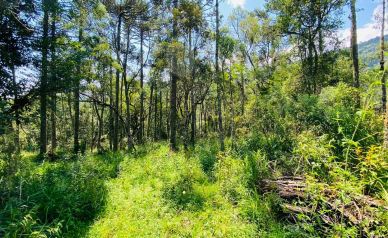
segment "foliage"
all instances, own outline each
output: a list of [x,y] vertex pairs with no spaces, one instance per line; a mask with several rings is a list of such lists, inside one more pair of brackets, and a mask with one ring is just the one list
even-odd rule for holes
[[55,162],[34,162],[34,156],[25,153],[21,158],[19,167],[20,169],[15,175],[2,181],[0,220],[0,224],[2,235],[6,237],[17,237],[21,234],[27,234],[35,236],[48,237],[60,237],[65,234],[74,235],[77,227],[86,225],[100,212],[105,203],[106,191],[105,180],[116,176],[118,163],[122,158],[118,154],[114,155],[80,157],[74,161],[68,161],[66,157],[59,161]]

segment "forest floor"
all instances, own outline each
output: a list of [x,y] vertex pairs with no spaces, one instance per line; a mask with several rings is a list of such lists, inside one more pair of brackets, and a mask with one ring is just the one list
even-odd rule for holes
[[[167,145],[157,145],[156,147],[138,152],[130,156],[126,156],[119,166],[118,177],[106,181],[107,195],[106,204],[104,208],[87,232],[87,237],[285,237],[287,233],[282,230],[282,225],[274,220],[269,211],[268,203],[262,202],[259,197],[255,197],[244,185],[242,180],[238,181],[238,177],[232,177],[226,178],[219,173],[224,173],[218,168],[206,174],[203,168],[203,159],[197,154],[171,153]],[[217,156],[213,154],[202,154],[202,156]]]
[[87,155],[74,158],[64,156],[54,161],[36,161],[36,155],[29,154],[23,155],[21,170],[11,179],[5,181],[0,192],[0,237],[20,237],[20,233],[32,237],[293,237],[299,231],[293,226],[280,220],[276,215],[275,196],[267,195],[259,195],[248,186],[247,168],[243,159],[218,153],[212,141],[202,142],[189,152],[182,151],[175,153],[170,152],[167,143],[151,144],[138,147],[136,152],[98,155]]

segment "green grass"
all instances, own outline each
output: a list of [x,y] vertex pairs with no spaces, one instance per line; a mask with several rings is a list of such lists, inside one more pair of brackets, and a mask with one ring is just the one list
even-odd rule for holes
[[[190,152],[171,153],[167,144],[146,145],[138,148],[138,152],[131,154],[108,154],[100,156],[87,156],[76,159],[42,163],[26,159],[24,169],[13,178],[13,189],[8,189],[9,197],[2,200],[0,211],[0,233],[7,237],[187,237],[286,237],[289,229],[277,219],[273,210],[274,198],[259,196],[249,188],[246,160],[238,158],[232,158],[230,153],[216,155],[216,150],[207,142],[203,142]],[[18,196],[18,176],[24,179],[21,200]]]

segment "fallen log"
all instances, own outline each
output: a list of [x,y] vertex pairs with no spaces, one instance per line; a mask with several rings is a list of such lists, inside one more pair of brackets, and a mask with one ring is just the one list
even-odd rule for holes
[[[367,223],[369,226],[378,225],[374,218],[378,210],[383,210],[388,212],[387,204],[383,201],[369,196],[357,194],[349,194],[350,202],[344,204],[339,197],[338,192],[334,189],[327,188],[327,185],[321,184],[316,184],[313,186],[307,183],[304,177],[282,177],[275,180],[262,180],[262,188],[267,192],[276,192],[278,196],[288,201],[298,200],[307,203],[314,200],[318,202],[315,210],[308,207],[297,206],[286,203],[282,204],[281,206],[285,212],[299,214],[312,215],[313,213],[320,214],[321,219],[328,224],[332,224],[336,217],[343,217],[352,224],[356,226]],[[332,209],[328,212],[326,208]],[[322,211],[318,212],[319,208]]]

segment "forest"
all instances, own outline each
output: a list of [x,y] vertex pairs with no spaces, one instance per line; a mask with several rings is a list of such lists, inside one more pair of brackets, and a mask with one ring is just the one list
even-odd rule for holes
[[[266,0],[263,7],[254,9],[235,7],[230,15],[224,16],[220,11],[221,0],[0,0],[0,237],[317,237],[388,237],[388,120],[386,80],[386,27],[388,7],[385,0],[380,0],[381,10],[375,17],[381,36],[371,44],[363,43],[359,52],[357,17],[361,11],[356,0]],[[342,40],[338,34],[345,24],[351,25],[350,37]]]

